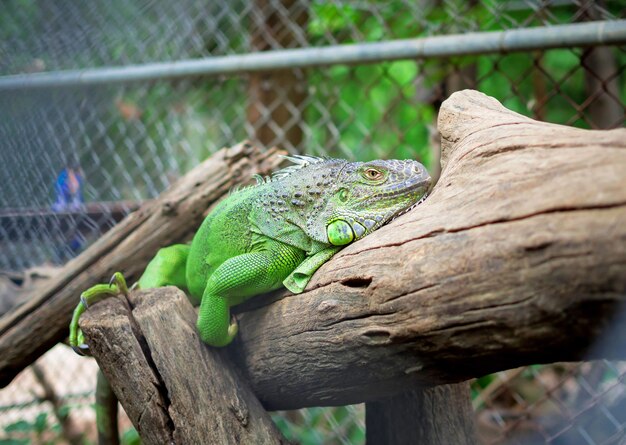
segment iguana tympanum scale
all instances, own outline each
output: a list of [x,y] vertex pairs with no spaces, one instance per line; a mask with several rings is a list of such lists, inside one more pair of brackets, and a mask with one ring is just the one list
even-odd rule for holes
[[[285,286],[294,293],[301,293],[315,271],[344,246],[367,235],[417,203],[424,197],[431,184],[430,175],[420,163],[410,160],[377,160],[369,162],[349,162],[345,160],[294,155],[286,157],[294,164],[277,172],[270,178],[257,177],[257,185],[234,191],[208,215],[195,235],[190,245],[175,245],[159,250],[137,283],[140,288],[152,288],[170,285],[186,290],[192,301],[200,304],[197,326],[201,339],[210,346],[225,346],[231,342],[237,331],[236,321],[231,318],[229,308],[253,296]],[[70,344],[79,351],[86,348],[78,323],[79,317],[91,303],[127,289],[121,273],[115,273],[112,283],[96,285],[84,292],[74,314],[70,328]]]

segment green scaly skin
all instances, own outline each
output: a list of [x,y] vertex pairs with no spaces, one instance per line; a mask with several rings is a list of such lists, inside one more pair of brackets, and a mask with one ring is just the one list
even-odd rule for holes
[[[207,216],[190,245],[175,245],[161,249],[149,264],[137,284],[141,289],[173,285],[186,290],[192,301],[200,304],[197,326],[201,339],[210,346],[224,346],[230,343],[237,333],[237,323],[230,315],[230,308],[253,296],[285,286],[294,293],[302,292],[315,271],[343,247],[369,234],[419,201],[430,187],[431,179],[424,167],[416,161],[378,160],[364,163],[304,156],[289,156],[294,165],[277,172],[270,178],[257,178],[257,185],[241,189],[229,195]],[[85,348],[82,333],[78,327],[78,319],[90,304],[115,294],[127,292],[123,276],[117,272],[109,285],[97,285],[84,292],[70,325],[70,344],[78,351]]]

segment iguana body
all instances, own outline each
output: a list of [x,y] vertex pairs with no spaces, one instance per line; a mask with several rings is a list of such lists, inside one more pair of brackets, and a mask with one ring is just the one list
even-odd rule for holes
[[[271,178],[259,179],[257,185],[233,192],[209,214],[195,235],[190,245],[175,245],[161,249],[149,264],[138,282],[140,289],[172,285],[186,289],[191,299],[200,304],[197,326],[202,340],[211,346],[223,346],[231,342],[237,331],[236,321],[231,320],[229,308],[255,295],[285,286],[294,293],[302,292],[314,272],[344,246],[367,235],[420,200],[428,190],[431,180],[423,166],[415,161],[374,161],[365,163],[303,156],[287,157],[295,164],[274,174]],[[121,274],[116,274],[116,285],[96,285],[84,293],[70,326],[70,343],[75,347],[82,343],[82,334],[78,328],[78,319],[88,304],[125,288]]]

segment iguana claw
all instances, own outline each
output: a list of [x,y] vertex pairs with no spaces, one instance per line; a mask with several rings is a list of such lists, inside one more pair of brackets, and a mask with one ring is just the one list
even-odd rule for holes
[[78,325],[80,316],[91,306],[95,303],[109,297],[121,294],[128,296],[128,289],[125,278],[120,272],[116,272],[110,279],[108,284],[98,284],[93,286],[82,293],[80,297],[80,302],[74,310],[72,319],[70,325],[70,330],[69,341],[70,345],[75,352],[80,355],[88,355],[89,346],[85,344],[83,334]]
[[81,294],[80,298],[80,302],[84,307],[86,311],[89,307],[86,297],[85,298],[84,294]]
[[88,345],[84,344],[80,344],[82,345],[75,346],[71,346],[74,352],[79,355],[81,356],[85,356],[90,354],[87,352],[90,350],[89,349]]
[[109,281],[109,287],[113,287],[116,286],[119,293],[124,294],[122,295],[128,296],[128,289],[125,278],[121,272],[115,272]]

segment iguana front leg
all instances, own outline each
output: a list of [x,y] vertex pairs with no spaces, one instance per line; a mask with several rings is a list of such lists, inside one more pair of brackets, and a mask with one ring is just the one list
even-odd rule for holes
[[331,246],[309,257],[303,262],[283,281],[283,285],[292,292],[297,294],[302,292],[318,268],[326,262],[340,250],[341,250],[342,246]]
[[231,323],[229,307],[240,303],[253,296],[282,287],[282,281],[305,259],[305,254],[302,250],[274,240],[267,240],[263,245],[262,250],[244,254],[228,259],[217,268],[209,277],[204,291],[197,321],[197,328],[203,341],[211,346],[224,346],[230,343],[237,333],[237,325],[234,319]]

